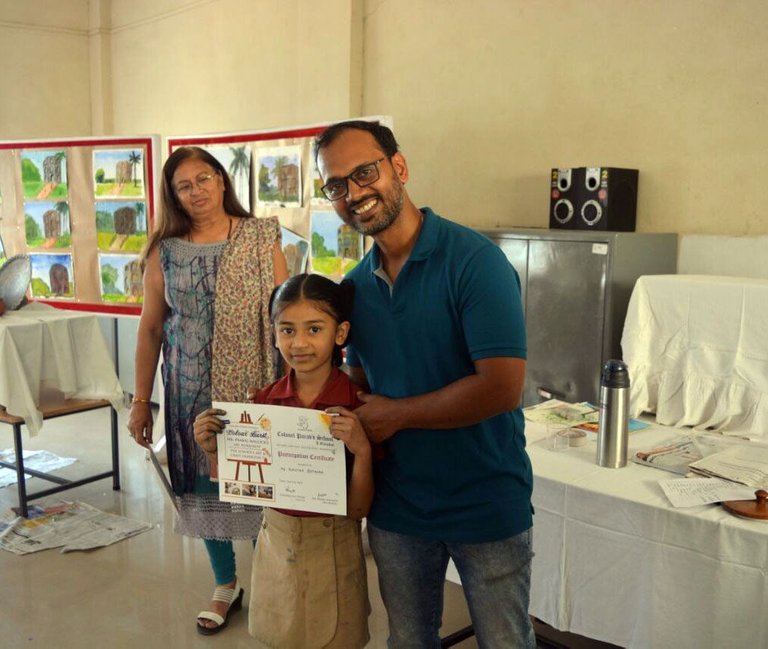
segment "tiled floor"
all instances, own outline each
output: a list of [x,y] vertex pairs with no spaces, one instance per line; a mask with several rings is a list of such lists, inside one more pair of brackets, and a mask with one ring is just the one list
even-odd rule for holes
[[[206,638],[195,633],[195,614],[207,604],[213,587],[203,543],[172,533],[172,510],[143,451],[128,439],[121,416],[119,438],[121,450],[122,491],[114,492],[108,479],[86,485],[44,499],[36,504],[57,502],[62,499],[79,500],[99,509],[152,523],[152,530],[107,547],[87,552],[59,553],[56,549],[20,557],[0,550],[0,645],[5,649],[25,648],[78,649],[87,646],[103,646],[112,649],[191,649],[215,646],[236,649],[252,647],[244,611],[233,616],[228,629],[214,637]],[[24,441],[26,449],[42,449],[79,460],[56,473],[71,479],[109,469],[109,417],[107,409],[47,421],[39,436]],[[370,618],[371,649],[386,648],[387,621],[377,588],[375,566],[369,557],[369,586],[373,612]],[[468,625],[469,619],[461,587],[447,583],[443,636]],[[250,542],[236,543],[239,578],[247,585],[250,575]],[[13,486],[0,489],[0,511],[5,512],[17,503],[17,488]],[[0,427],[0,450],[13,446],[10,426]],[[27,481],[28,489],[37,490],[52,486],[35,477]],[[478,646],[473,637],[455,646],[459,649],[472,649]],[[597,648],[598,644],[572,644]]]

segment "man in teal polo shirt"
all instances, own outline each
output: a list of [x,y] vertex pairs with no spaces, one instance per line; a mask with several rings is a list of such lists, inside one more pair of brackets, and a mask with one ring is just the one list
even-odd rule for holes
[[356,410],[372,441],[383,444],[384,456],[374,467],[376,492],[368,521],[369,539],[379,573],[380,588],[389,619],[391,648],[439,648],[443,584],[450,557],[460,573],[479,647],[536,647],[528,612],[530,580],[532,509],[531,505],[532,473],[525,447],[523,415],[520,406],[525,367],[526,343],[519,278],[498,247],[472,230],[441,218],[428,208],[418,210],[407,195],[408,166],[390,129],[376,123],[354,121],[333,125],[316,138],[316,155],[324,192],[343,221],[376,241],[372,249],[348,276],[356,289],[347,362],[352,378],[371,392],[361,397],[365,404]]

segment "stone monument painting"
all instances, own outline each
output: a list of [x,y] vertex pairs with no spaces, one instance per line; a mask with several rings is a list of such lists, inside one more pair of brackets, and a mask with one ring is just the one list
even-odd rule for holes
[[117,254],[99,254],[99,260],[101,283],[101,297],[103,302],[118,303],[143,303],[142,269],[137,255]]
[[143,199],[145,190],[144,173],[144,149],[94,149],[93,154],[93,165],[94,195],[98,198],[106,197],[125,198],[134,197]]
[[26,243],[29,248],[56,249],[66,249],[71,247],[69,205],[67,201],[52,202],[48,201],[28,201],[24,203],[25,223],[25,235]]
[[147,234],[146,204],[142,201],[130,201],[98,200],[95,204],[95,208],[97,243],[99,250],[114,252],[139,252],[146,242]]
[[258,169],[257,192],[258,201],[264,204],[286,207],[300,207],[302,203],[302,186],[301,147],[293,145],[278,147],[259,148],[254,150],[254,154],[257,158],[256,169]]
[[32,275],[30,285],[33,297],[45,299],[52,298],[74,298],[75,286],[73,279],[72,255],[68,253],[31,253],[30,258],[32,269]]
[[309,248],[309,242],[292,231],[284,227],[281,227],[281,233],[282,245],[288,268],[289,276],[293,276],[302,273],[307,272],[307,267]]
[[340,281],[348,271],[356,266],[362,256],[363,245],[361,236],[343,224],[334,211],[310,211],[311,251],[310,261],[312,272],[324,275],[336,281]]
[[24,149],[20,151],[21,175],[23,190],[23,195],[26,200],[59,200],[66,199],[68,195],[67,176],[67,155],[65,150],[35,149]]

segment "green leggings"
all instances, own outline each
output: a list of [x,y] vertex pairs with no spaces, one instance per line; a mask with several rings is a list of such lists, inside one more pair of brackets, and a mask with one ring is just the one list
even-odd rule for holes
[[205,545],[213,571],[216,585],[221,585],[228,584],[234,581],[236,577],[236,568],[235,555],[232,541],[222,541],[218,540],[204,539]]
[[[232,583],[236,578],[236,564],[233,544],[231,540],[222,541],[220,540],[204,539],[205,546],[207,551],[214,575],[216,585],[222,585]],[[218,494],[218,483],[210,481],[206,476],[198,476],[195,485],[195,492],[199,494]],[[256,539],[252,541],[255,548]]]

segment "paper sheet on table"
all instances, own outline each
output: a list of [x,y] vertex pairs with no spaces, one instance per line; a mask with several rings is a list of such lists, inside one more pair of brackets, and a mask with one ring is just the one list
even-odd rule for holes
[[672,505],[676,507],[690,507],[730,500],[745,500],[754,499],[754,489],[749,487],[725,480],[714,478],[679,478],[681,479],[660,480],[659,484]]

